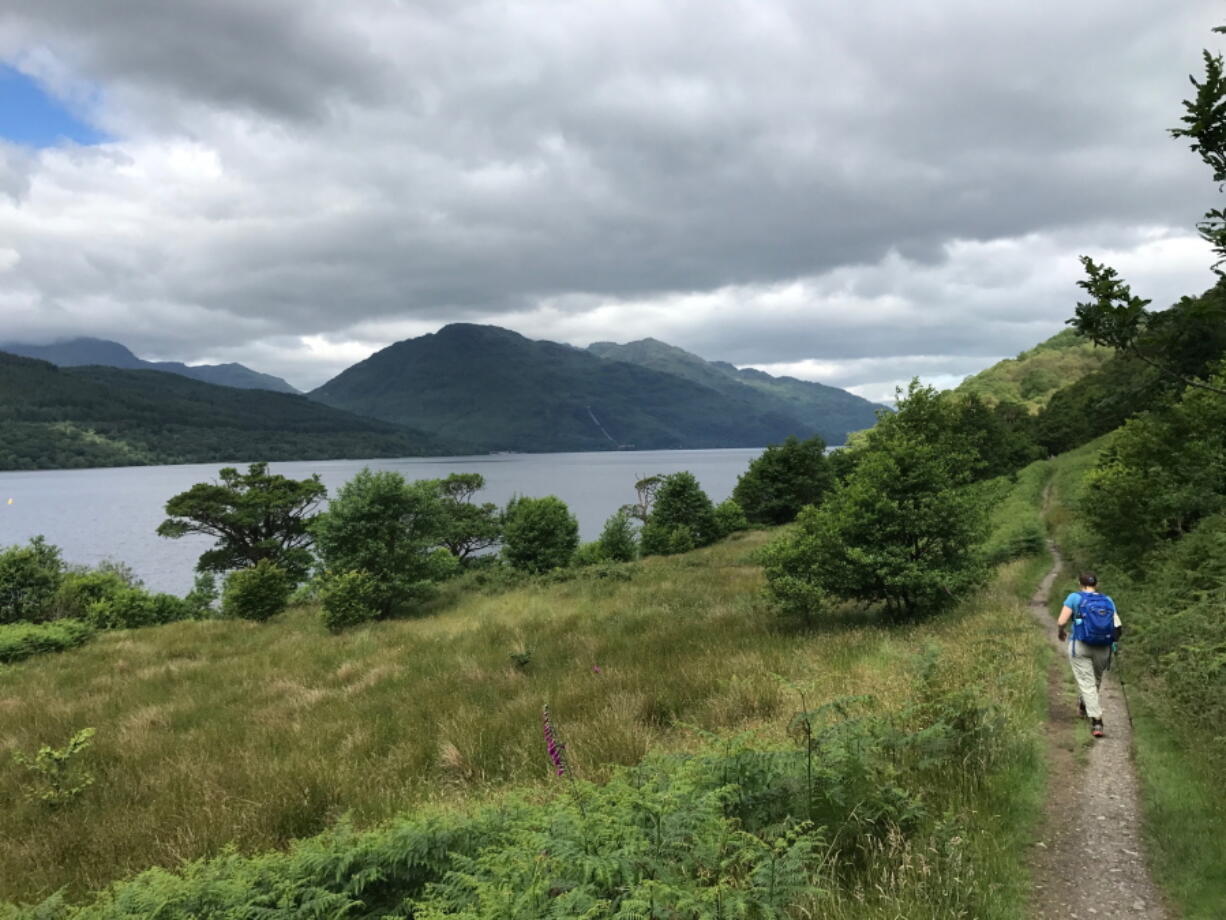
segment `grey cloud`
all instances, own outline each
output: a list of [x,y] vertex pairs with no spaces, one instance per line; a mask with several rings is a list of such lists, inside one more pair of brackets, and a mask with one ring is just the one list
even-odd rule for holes
[[[709,3],[453,3],[421,4],[126,0],[116,4],[46,0],[0,18],[1,48],[40,41],[102,87],[138,135],[66,163],[49,156],[21,167],[37,180],[16,210],[0,211],[0,232],[15,240],[22,259],[0,282],[23,287],[64,310],[95,298],[81,322],[136,327],[152,348],[239,348],[253,336],[329,334],[341,339],[360,323],[499,318],[530,313],[545,300],[577,315],[599,305],[829,276],[810,302],[786,314],[722,315],[718,327],[677,321],[678,343],[711,357],[751,364],[831,355],[1008,354],[1060,319],[1071,297],[1067,278],[1019,297],[986,264],[954,273],[948,241],[1007,239],[1084,229],[1077,243],[1103,246],[1138,225],[1189,226],[1212,198],[1213,187],[1194,157],[1165,136],[1218,11],[1213,3],[1040,2],[1015,6],[952,0],[900,13],[897,3],[745,2],[717,16]],[[169,146],[189,140],[217,161],[182,168]],[[911,312],[884,322],[877,294],[907,297]],[[829,307],[839,283],[858,299],[851,314]],[[604,339],[652,335],[609,319]],[[952,271],[925,277],[919,269],[949,264]]]

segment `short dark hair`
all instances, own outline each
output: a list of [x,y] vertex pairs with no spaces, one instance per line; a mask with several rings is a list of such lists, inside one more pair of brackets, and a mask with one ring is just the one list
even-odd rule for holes
[[1079,584],[1084,587],[1097,587],[1097,578],[1094,572],[1086,571],[1081,573],[1078,577]]

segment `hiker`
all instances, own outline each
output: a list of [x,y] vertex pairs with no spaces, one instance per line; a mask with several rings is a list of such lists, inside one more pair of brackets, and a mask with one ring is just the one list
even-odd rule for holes
[[[1090,718],[1092,737],[1101,738],[1104,734],[1099,689],[1104,671],[1109,668],[1113,649],[1124,629],[1112,599],[1098,591],[1096,574],[1084,571],[1078,578],[1080,590],[1069,594],[1065,601],[1058,619],[1058,638],[1062,642],[1069,638],[1069,658],[1072,671],[1080,693],[1079,713]],[[1070,639],[1066,627],[1073,620],[1073,631]]]

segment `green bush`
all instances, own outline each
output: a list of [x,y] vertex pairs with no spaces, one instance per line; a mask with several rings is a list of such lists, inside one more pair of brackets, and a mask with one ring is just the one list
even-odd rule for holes
[[44,653],[61,651],[84,644],[93,636],[94,630],[87,623],[73,619],[63,619],[52,622],[36,624],[23,622],[19,623],[0,625],[0,662],[10,663]]
[[0,624],[44,619],[48,615],[62,578],[64,566],[58,548],[45,542],[43,536],[35,536],[26,546],[14,545],[0,551]]
[[126,586],[117,589],[89,605],[85,618],[90,625],[98,629],[126,629],[160,625],[189,618],[192,612],[187,603],[181,598],[163,593],[151,594],[139,587]]
[[84,571],[69,571],[65,573],[57,590],[52,606],[56,618],[82,618],[87,616],[90,606],[100,601],[113,597],[122,590],[133,587],[120,573],[112,570],[86,570]]
[[740,505],[734,499],[727,499],[714,508],[714,514],[716,531],[721,538],[737,532],[743,531],[749,528],[749,522]]
[[321,614],[323,624],[332,632],[339,632],[346,628],[376,619],[380,614],[380,606],[383,601],[383,590],[376,579],[368,573],[361,571],[350,571],[327,577],[322,583],[321,594],[322,599]]
[[605,560],[617,562],[628,562],[637,558],[639,549],[632,517],[624,509],[618,511],[607,520],[598,539]]
[[225,582],[222,597],[222,615],[229,618],[242,619],[260,622],[266,621],[284,610],[294,586],[291,576],[278,566],[267,559],[261,559],[256,565],[230,572]]
[[508,504],[504,518],[503,556],[512,567],[534,573],[539,573],[569,565],[579,542],[577,521],[564,502],[552,495],[541,498],[516,497]]
[[581,544],[575,552],[572,558],[572,564],[581,567],[595,565],[607,561],[602,544],[596,541]]
[[313,526],[317,548],[325,570],[333,572],[365,572],[374,582],[367,599],[383,617],[399,613],[433,594],[436,583],[458,572],[458,562],[449,551],[436,552],[445,535],[445,510],[438,481],[406,482],[398,472],[362,470],[341,488],[325,513],[321,514]]
[[803,506],[819,504],[833,485],[834,476],[825,454],[826,443],[818,436],[802,442],[792,435],[781,444],[771,445],[751,463],[747,471],[739,477],[732,497],[750,521],[775,525],[786,523],[794,519]]
[[[706,546],[720,537],[712,503],[691,472],[683,471],[663,477],[655,496],[655,502],[647,522],[669,530],[670,534],[668,542],[670,546],[679,546],[683,541],[671,535],[675,528],[683,527],[689,530],[692,546]],[[671,549],[671,553],[685,550]]]

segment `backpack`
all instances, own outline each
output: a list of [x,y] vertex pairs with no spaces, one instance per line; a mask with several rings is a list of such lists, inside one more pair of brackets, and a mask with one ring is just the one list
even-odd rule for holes
[[1073,636],[1074,641],[1097,646],[1110,645],[1115,639],[1115,629],[1114,625],[1115,611],[1114,605],[1110,598],[1097,592],[1079,592],[1080,601],[1073,618],[1074,629]]

